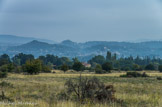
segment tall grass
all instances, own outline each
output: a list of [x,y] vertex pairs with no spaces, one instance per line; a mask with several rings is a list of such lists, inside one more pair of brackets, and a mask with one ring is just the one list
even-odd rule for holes
[[[5,95],[10,98],[14,100],[15,103],[24,102],[31,102],[35,104],[33,105],[22,105],[20,104],[14,105],[16,107],[120,107],[121,105],[120,104],[112,103],[106,103],[102,104],[100,103],[90,104],[87,100],[87,104],[80,104],[74,101],[61,101],[57,99],[57,94],[65,89],[64,84],[67,79],[71,78],[75,78],[79,77],[79,74],[73,74],[55,73],[57,74],[49,73],[41,73],[43,74],[35,75],[31,75],[13,74],[9,74],[8,78],[2,80],[10,83],[13,84],[14,88],[5,87]],[[152,77],[144,78],[124,78],[118,77],[124,73],[99,74],[98,74],[88,74],[86,73],[81,75],[90,77],[94,76],[98,78],[106,84],[109,85],[109,84],[114,85],[116,92],[116,98],[122,100],[124,104],[122,106],[133,107],[161,107],[162,103],[162,81],[157,80],[156,77],[158,76],[162,76],[162,74],[160,73],[147,73]],[[6,105],[0,104],[0,107],[12,107],[14,106],[12,105]]]

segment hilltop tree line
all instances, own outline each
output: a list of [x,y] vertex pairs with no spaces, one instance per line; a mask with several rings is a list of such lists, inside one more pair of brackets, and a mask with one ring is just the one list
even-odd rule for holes
[[133,71],[152,70],[158,70],[162,72],[162,59],[153,57],[154,58],[146,57],[142,58],[138,56],[135,58],[131,56],[129,57],[122,57],[118,58],[117,54],[112,54],[111,52],[107,52],[107,53],[106,57],[102,56],[103,55],[98,55],[89,60],[88,63],[91,64],[91,67],[87,67],[82,64],[77,58],[70,59],[66,57],[60,57],[53,55],[48,54],[45,56],[40,56],[37,58],[33,58],[35,57],[31,54],[26,54],[20,53],[11,58],[6,54],[1,55],[0,58],[0,70],[2,73],[7,72],[23,73],[32,74],[37,74],[40,72],[51,72],[52,69],[59,69],[64,71],[65,72],[70,69],[76,70],[77,71],[81,71],[85,70],[94,71],[97,73],[108,73],[112,70],[114,70],[121,71],[119,70],[126,71]]

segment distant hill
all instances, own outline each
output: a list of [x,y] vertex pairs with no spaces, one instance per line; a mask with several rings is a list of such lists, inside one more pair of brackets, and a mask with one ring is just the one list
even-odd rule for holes
[[14,45],[14,46],[27,43],[33,41],[33,40],[37,40],[43,42],[52,43],[56,43],[54,41],[43,39],[34,38],[30,37],[22,37],[11,35],[0,35],[0,46],[9,46]]
[[123,56],[125,57],[131,55],[135,57],[136,56],[138,55],[143,57],[145,56],[149,56],[154,57],[152,56],[161,57],[162,59],[162,42],[160,41],[153,41],[137,43],[123,42],[115,42],[97,41],[92,41],[84,43],[78,43],[68,40],[66,40],[60,43],[56,44],[50,44],[45,42],[41,42],[37,40],[33,40],[33,41],[17,46],[13,46],[9,47],[4,51],[1,51],[0,53],[6,53],[12,56],[18,53],[22,53],[31,54],[35,55],[37,57],[41,55],[52,54],[60,56],[66,56],[71,58],[73,57],[77,57],[81,59],[82,60],[86,61],[96,55],[106,55],[107,51],[112,51],[110,52],[117,53],[119,57]]
[[70,40],[65,40],[61,42],[60,45],[63,45],[76,48],[78,47],[78,43],[74,42]]
[[36,56],[37,57],[41,55],[52,54],[54,54],[60,56],[68,55],[71,56],[75,55],[76,49],[72,47],[67,46],[59,44],[49,44],[44,42],[36,41],[38,40],[34,40],[30,42],[22,45],[9,47],[6,51],[5,53],[9,53],[11,55],[18,54],[16,53],[21,53],[21,52],[23,53],[32,54]]

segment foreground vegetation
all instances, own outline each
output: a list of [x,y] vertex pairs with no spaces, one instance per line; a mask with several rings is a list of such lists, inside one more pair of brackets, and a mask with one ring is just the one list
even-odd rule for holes
[[[107,56],[106,57],[99,55],[94,57],[86,63],[85,62],[81,62],[76,58],[71,59],[64,57],[59,57],[52,55],[41,56],[38,58],[34,58],[34,56],[20,53],[12,58],[5,54],[0,56],[0,107],[12,106],[25,107],[79,107],[143,107],[160,107],[162,104],[162,72],[162,59],[156,58],[148,58],[150,57],[142,58],[139,57],[135,58],[131,57],[125,58],[117,58],[116,54],[111,54],[111,52],[107,52]],[[80,73],[82,73],[82,78],[80,74]]]
[[[92,103],[88,100],[84,103],[79,103],[75,101],[69,100],[65,100],[59,99],[61,94],[60,93],[65,91],[65,82],[70,79],[74,79],[78,78],[80,75],[78,72],[72,73],[69,71],[65,73],[58,71],[54,71],[57,73],[42,73],[38,75],[31,75],[15,74],[9,73],[7,78],[1,80],[1,82],[4,81],[11,84],[14,87],[4,86],[3,89],[6,97],[9,98],[16,103],[17,102],[16,106],[21,107],[29,107],[33,106],[38,107],[79,107],[77,106],[84,107],[137,107],[160,107],[162,104],[162,90],[161,92],[162,86],[162,80],[157,80],[157,77],[162,77],[162,74],[157,72],[151,73],[146,73],[150,76],[149,77],[143,78],[142,77],[136,78],[130,78],[120,77],[120,75],[126,74],[124,73],[115,73],[105,74],[83,73],[82,76],[90,78],[95,76],[97,78],[101,81],[106,85],[113,85],[115,90],[116,90],[115,97],[123,101],[123,103],[121,104],[113,102],[111,103],[102,103],[98,102]],[[20,102],[29,102],[33,104],[17,104]],[[6,105],[1,104],[0,106],[2,107],[6,107]],[[8,105],[9,107],[14,105]]]

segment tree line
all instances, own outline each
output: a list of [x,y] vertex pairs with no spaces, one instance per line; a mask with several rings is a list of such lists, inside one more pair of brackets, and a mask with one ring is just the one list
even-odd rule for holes
[[162,59],[154,57],[152,58],[147,56],[145,57],[138,57],[140,56],[134,57],[131,56],[127,57],[122,57],[118,58],[116,53],[112,54],[112,53],[108,51],[106,57],[102,56],[103,55],[98,55],[89,60],[88,63],[89,63],[93,66],[91,67],[97,67],[97,69],[102,68],[104,68],[104,65],[107,64],[107,67],[109,65],[111,70],[115,70],[130,71],[134,71],[151,70],[158,70],[162,72]]
[[47,72],[45,73],[51,72],[52,69],[60,69],[64,71],[64,72],[68,70],[69,69],[73,69],[77,71],[80,71],[85,69],[85,68],[81,62],[76,58],[73,58],[72,60],[66,57],[60,57],[48,54],[45,56],[40,56],[37,58],[33,58],[35,57],[31,54],[26,54],[20,53],[14,56],[15,57],[10,58],[9,55],[5,54],[1,55],[0,58],[0,71],[3,72],[7,72],[24,73],[33,74],[37,74],[41,72]]
[[152,58],[148,57],[148,56],[143,58],[138,56],[134,58],[134,57],[131,56],[127,57],[122,57],[118,58],[117,54],[115,52],[114,54],[108,51],[106,57],[99,55],[95,56],[86,63],[92,64],[91,65],[91,67],[87,67],[82,64],[77,58],[70,59],[66,57],[60,57],[53,55],[48,54],[45,56],[40,56],[37,58],[33,58],[35,57],[31,54],[26,54],[20,53],[16,55],[11,58],[6,54],[1,55],[0,58],[0,71],[3,72],[11,72],[20,73],[37,74],[40,72],[51,72],[52,69],[59,69],[64,71],[65,72],[70,69],[76,70],[77,71],[81,71],[85,70],[94,71],[97,73],[107,73],[111,71],[112,70],[133,71],[152,70],[158,70],[162,72],[162,59],[154,57]]

